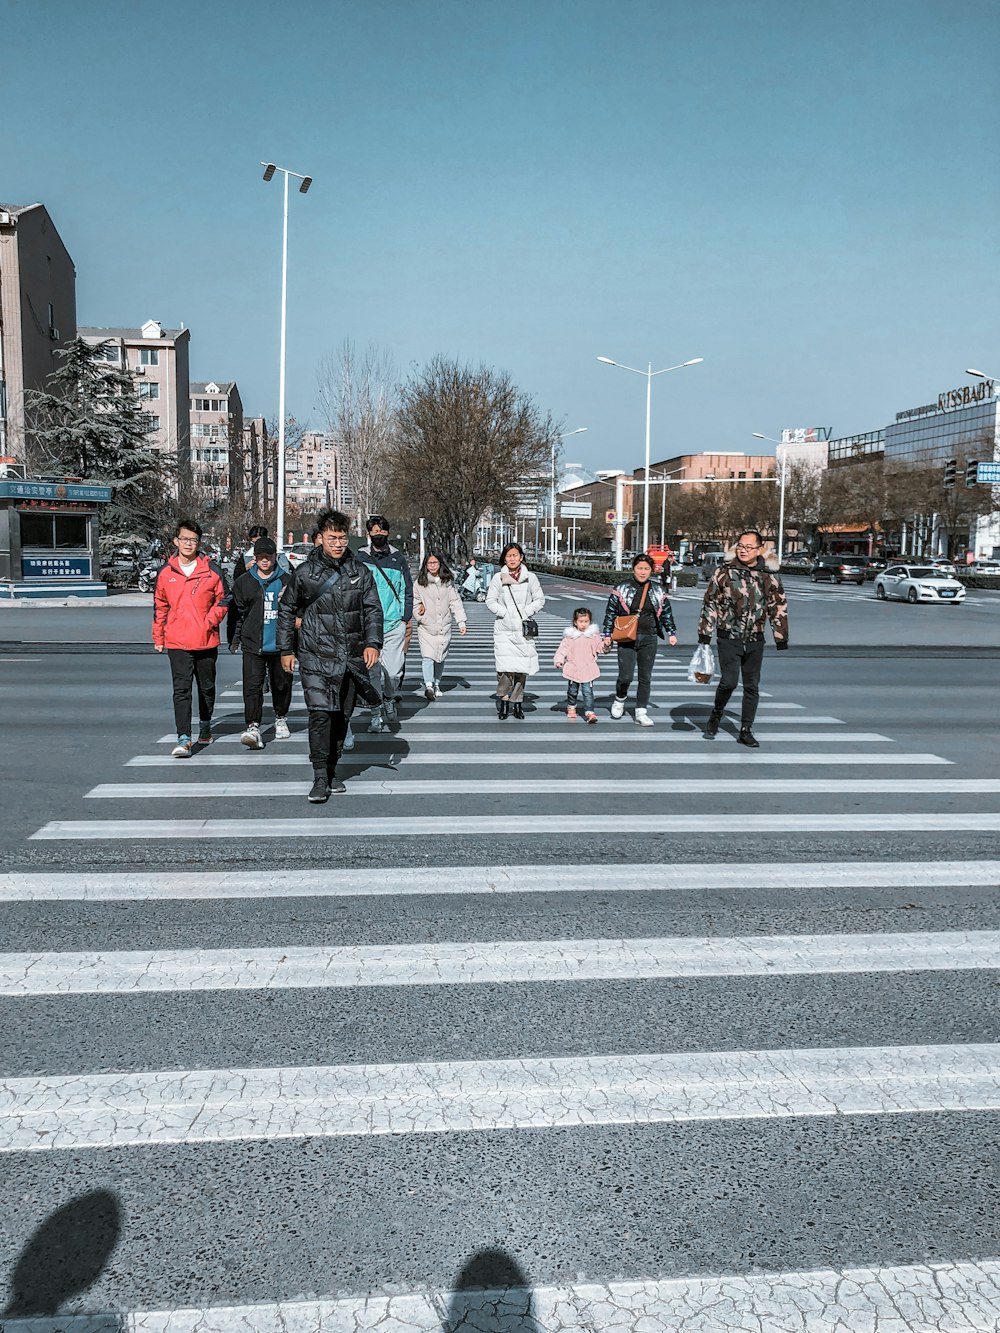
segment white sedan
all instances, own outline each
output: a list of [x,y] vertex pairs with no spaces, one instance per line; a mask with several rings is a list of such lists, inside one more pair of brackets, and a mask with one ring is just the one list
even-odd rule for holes
[[876,599],[898,598],[912,603],[925,602],[944,602],[959,603],[965,600],[966,590],[962,583],[939,569],[929,565],[912,566],[891,565],[878,574],[874,582],[874,590]]
[[286,546],[285,553],[290,568],[294,570],[297,566],[306,560],[315,548],[313,543],[309,542],[302,542]]

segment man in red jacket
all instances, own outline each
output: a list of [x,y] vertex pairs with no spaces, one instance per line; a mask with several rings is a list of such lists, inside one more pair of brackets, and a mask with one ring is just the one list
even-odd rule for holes
[[188,758],[192,752],[192,679],[197,683],[200,726],[197,742],[208,745],[212,739],[211,722],[215,699],[216,663],[220,641],[219,626],[227,616],[229,596],[223,575],[213,562],[199,552],[202,529],[194,520],[184,519],[178,522],[174,537],[177,553],[170,558],[158,574],[154,592],[153,643],[157,652],[167,652],[172,672],[174,710],[178,741],[172,752],[174,758]]

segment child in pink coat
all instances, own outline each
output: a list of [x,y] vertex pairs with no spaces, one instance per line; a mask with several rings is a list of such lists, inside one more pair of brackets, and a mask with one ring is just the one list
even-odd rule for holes
[[568,682],[566,715],[568,720],[575,721],[577,717],[577,700],[580,696],[587,724],[596,724],[598,719],[594,707],[594,682],[600,674],[597,658],[605,649],[602,634],[593,622],[591,613],[587,608],[581,607],[574,611],[572,625],[566,630],[555,655],[554,666],[562,668],[562,674]]

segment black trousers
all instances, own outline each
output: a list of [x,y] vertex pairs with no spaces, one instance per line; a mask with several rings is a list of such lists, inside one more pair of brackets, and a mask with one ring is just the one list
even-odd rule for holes
[[355,681],[346,673],[340,689],[340,709],[333,711],[309,708],[308,715],[309,757],[315,771],[325,770],[328,776],[334,776],[337,763],[342,753],[344,741],[357,697]]
[[196,681],[199,706],[199,719],[204,722],[211,720],[215,704],[217,648],[200,650],[167,649],[172,675],[175,724],[178,736],[191,734],[192,712],[192,681]]
[[281,665],[280,653],[254,653],[243,650],[243,690],[245,725],[261,724],[265,683],[269,683],[272,703],[276,717],[285,717],[290,709],[294,679]]
[[714,707],[716,712],[721,714],[735,689],[741,675],[743,688],[741,712],[741,727],[748,728],[753,724],[759,700],[759,685],[764,649],[764,639],[740,640],[720,638],[718,644],[720,667],[720,683],[717,688]]
[[652,672],[656,656],[658,640],[655,635],[640,635],[633,644],[619,642],[618,647],[618,678],[616,686],[616,697],[624,700],[627,696],[629,686],[638,668],[638,682],[636,700],[636,707],[645,708],[648,704],[650,695]]

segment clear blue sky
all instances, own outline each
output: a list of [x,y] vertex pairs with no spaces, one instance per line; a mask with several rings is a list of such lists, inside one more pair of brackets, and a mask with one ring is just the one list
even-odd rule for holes
[[994,0],[820,0],[717,0],[699,4],[660,0],[294,0],[283,6],[251,0],[96,6],[72,0],[0,0],[6,130],[0,199],[46,203],[77,264],[80,323],[138,325],[151,316],[192,328],[193,378],[237,379],[248,411],[276,413],[281,200],[278,182],[263,184],[257,162],[270,159],[315,177],[309,196],[292,195],[289,306],[289,410],[317,425],[316,363],[347,337],[389,348],[402,372],[438,353],[502,367],[569,428],[588,426],[566,455],[594,467],[641,464],[645,386],[639,378],[597,363],[596,355],[654,369],[701,355],[705,364],[663,376],[653,386],[653,453],[750,448],[754,429],[773,436],[785,425],[832,425],[835,435],[873,428],[965,380],[966,365],[999,371],[1000,89],[996,76],[1000,10]]

